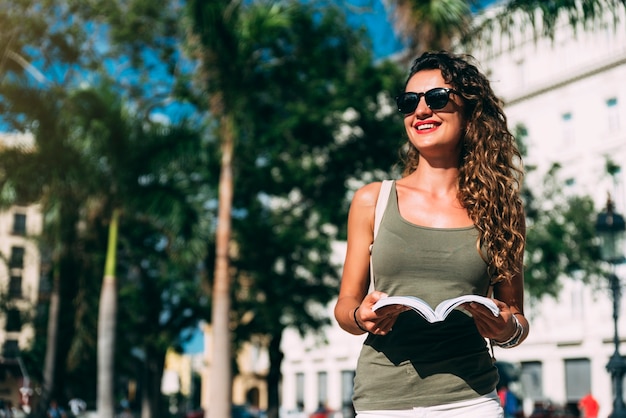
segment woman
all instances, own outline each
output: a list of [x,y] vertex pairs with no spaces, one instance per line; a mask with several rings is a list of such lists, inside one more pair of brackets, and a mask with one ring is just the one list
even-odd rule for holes
[[[356,335],[368,332],[357,366],[353,399],[358,418],[407,417],[503,417],[495,387],[499,378],[486,340],[506,348],[516,346],[526,338],[530,326],[523,314],[523,258],[525,231],[523,210],[519,192],[521,158],[501,107],[486,78],[466,57],[441,52],[424,54],[413,63],[404,91],[397,99],[398,109],[403,115],[408,140],[403,177],[394,182],[371,253],[376,290],[368,294],[370,246],[373,240],[374,211],[381,183],[368,184],[355,192],[348,218],[348,245],[339,297],[335,307],[335,316],[342,329]],[[496,317],[482,305],[470,303],[455,311],[444,321],[431,324],[405,307],[394,305],[375,311],[371,309],[376,301],[389,295],[411,295],[421,297],[433,307],[443,300],[466,294],[492,296],[501,313]]]

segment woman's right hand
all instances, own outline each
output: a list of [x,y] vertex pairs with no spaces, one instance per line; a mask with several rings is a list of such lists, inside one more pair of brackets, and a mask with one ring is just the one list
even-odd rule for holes
[[401,305],[392,305],[381,308],[375,311],[371,307],[380,299],[388,296],[385,292],[375,291],[366,296],[360,305],[356,309],[354,316],[359,327],[375,335],[386,335],[391,332],[399,314],[409,309],[405,306]]

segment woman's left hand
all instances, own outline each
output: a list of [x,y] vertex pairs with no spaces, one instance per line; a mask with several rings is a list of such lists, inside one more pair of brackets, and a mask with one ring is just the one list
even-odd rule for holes
[[472,314],[474,320],[479,333],[485,338],[492,339],[498,341],[504,341],[511,337],[516,331],[516,323],[513,317],[514,314],[510,307],[505,303],[496,299],[492,299],[500,310],[500,315],[496,317],[489,309],[481,304],[475,303],[469,303],[464,305],[465,309]]

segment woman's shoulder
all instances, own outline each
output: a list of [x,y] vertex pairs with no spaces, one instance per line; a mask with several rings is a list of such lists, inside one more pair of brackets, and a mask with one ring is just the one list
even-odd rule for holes
[[369,183],[361,187],[356,191],[354,196],[352,202],[357,205],[366,207],[375,206],[377,202],[378,198],[382,185],[381,181]]

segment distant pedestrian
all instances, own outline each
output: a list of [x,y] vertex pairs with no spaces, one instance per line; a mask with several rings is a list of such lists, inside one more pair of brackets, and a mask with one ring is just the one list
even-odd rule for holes
[[47,414],[48,418],[67,418],[67,415],[64,409],[58,405],[58,402],[54,399],[53,398],[50,402],[49,408],[47,412]]
[[318,407],[309,418],[328,418],[331,416],[332,412],[328,407],[321,403]]
[[579,412],[580,410],[582,418],[597,418],[599,411],[599,404],[595,398],[593,397],[591,393],[589,393],[582,398],[581,398],[578,404]]
[[504,418],[515,418],[520,408],[518,400],[514,393],[509,389],[507,385],[503,385],[498,391],[498,395],[500,399],[501,405],[504,411]]
[[127,399],[123,399],[120,404],[122,410],[118,417],[119,418],[133,418],[134,416],[130,408],[130,403]]
[[86,402],[83,400],[79,398],[72,398],[68,403],[69,408],[73,415],[77,417],[81,415],[82,413],[86,411]]
[[10,409],[5,402],[5,401],[0,399],[0,418],[8,418],[12,416]]
[[119,416],[119,418],[132,418],[134,417],[130,409],[130,408],[127,407],[123,409]]

